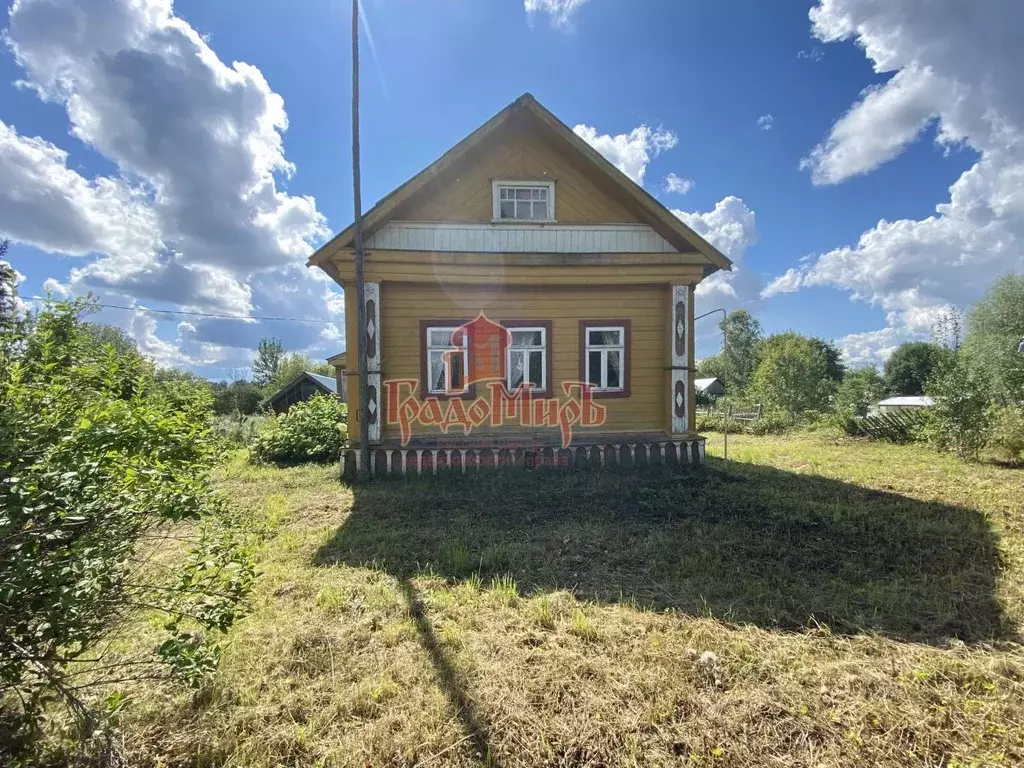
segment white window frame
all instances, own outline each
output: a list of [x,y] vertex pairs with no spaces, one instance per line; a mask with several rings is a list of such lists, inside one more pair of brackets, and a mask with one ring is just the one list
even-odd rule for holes
[[[492,180],[492,223],[524,225],[533,223],[538,224],[552,223],[556,222],[555,213],[555,183],[551,181],[539,180],[535,181],[517,180]],[[500,187],[521,188],[532,188],[545,187],[548,192],[548,210],[549,218],[543,219],[500,218]]]
[[539,393],[547,392],[549,387],[548,381],[547,360],[548,345],[549,341],[546,326],[509,326],[505,329],[511,334],[518,332],[541,332],[541,346],[517,347],[510,341],[506,350],[506,388],[511,392],[525,385],[529,370],[528,362],[524,359],[524,384],[513,387],[511,382],[512,368],[512,357],[514,353],[521,353],[526,358],[530,352],[540,352],[541,358],[541,386],[532,388],[534,393]]
[[[431,333],[437,331],[446,332],[453,335],[463,326],[426,326],[424,337],[425,368],[427,380],[424,384],[426,393],[432,395],[457,395],[466,393],[468,389],[468,377],[469,373],[468,364],[469,333],[463,328],[462,345],[431,345]],[[448,388],[436,389],[433,385],[434,380],[431,352],[448,352],[461,349],[463,362],[463,388],[459,390],[453,390]],[[442,354],[441,364],[446,363]],[[449,379],[446,375],[446,385]]]
[[[621,392],[625,390],[627,358],[627,340],[626,327],[621,325],[586,325],[584,329],[584,378],[586,382],[590,383],[590,351],[601,351],[601,365],[600,380],[603,385],[592,385],[594,392]],[[619,383],[618,387],[608,387],[608,351],[619,351],[620,355]],[[591,345],[590,333],[594,331],[602,332],[611,331],[619,332],[621,342],[617,345]]]

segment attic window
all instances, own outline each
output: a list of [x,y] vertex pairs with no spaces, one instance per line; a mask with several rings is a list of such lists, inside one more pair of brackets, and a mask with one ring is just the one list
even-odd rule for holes
[[493,217],[495,221],[554,221],[554,182],[493,181]]

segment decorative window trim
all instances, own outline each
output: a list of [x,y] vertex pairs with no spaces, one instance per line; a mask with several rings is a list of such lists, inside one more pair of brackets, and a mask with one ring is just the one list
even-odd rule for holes
[[605,328],[621,328],[623,332],[623,346],[622,385],[621,389],[610,390],[592,389],[594,399],[613,398],[625,398],[631,396],[631,323],[629,319],[593,319],[579,321],[579,364],[578,373],[579,381],[586,382],[587,350],[587,331],[592,329]]
[[[555,182],[548,180],[492,180],[492,223],[501,224],[527,225],[532,224],[551,224],[556,222],[556,205]],[[503,187],[546,187],[548,191],[548,198],[549,218],[543,219],[500,218],[500,209],[499,188]]]
[[[499,320],[498,323],[510,331],[523,328],[532,328],[543,329],[545,341],[543,360],[545,386],[541,389],[535,388],[531,390],[533,395],[550,395],[553,390],[553,323],[549,320],[524,320]],[[511,343],[506,353],[506,388],[508,384],[508,375],[510,368],[509,351],[511,347]]]
[[[463,319],[449,319],[435,319],[421,320],[419,324],[420,346],[420,366],[421,398],[433,397],[439,399],[472,399],[475,395],[475,388],[471,383],[461,392],[431,392],[430,387],[428,354],[429,356],[428,329],[456,329],[465,325],[470,321]],[[468,351],[469,339],[467,339],[467,352],[464,358],[464,376],[468,379]]]

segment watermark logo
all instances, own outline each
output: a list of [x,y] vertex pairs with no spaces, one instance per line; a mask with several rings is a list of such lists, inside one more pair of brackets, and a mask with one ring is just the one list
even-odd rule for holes
[[[391,379],[384,382],[386,397],[386,424],[399,427],[402,447],[408,445],[417,429],[437,429],[444,434],[457,430],[468,436],[482,427],[494,428],[509,427],[559,428],[563,449],[571,444],[574,429],[597,427],[605,423],[608,409],[594,401],[592,384],[571,380],[560,382],[561,398],[542,395],[531,381],[537,371],[546,371],[542,357],[529,357],[533,354],[544,356],[551,339],[542,336],[540,346],[518,351],[516,365],[510,362],[517,352],[513,345],[515,328],[507,328],[490,320],[481,312],[474,320],[454,328],[428,328],[426,341],[425,382],[414,379]],[[510,390],[508,384],[510,377],[519,384]],[[545,392],[557,391],[546,380]],[[515,369],[515,376],[509,377],[510,367]]]

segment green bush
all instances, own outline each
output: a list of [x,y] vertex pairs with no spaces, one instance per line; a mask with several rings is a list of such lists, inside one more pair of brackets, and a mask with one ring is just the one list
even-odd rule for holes
[[1016,461],[1024,459],[1024,406],[993,406],[990,416],[990,425],[989,444],[1001,457],[1011,461]]
[[307,462],[326,462],[337,460],[347,439],[347,405],[336,397],[318,394],[305,401],[292,406],[289,411],[278,416],[258,432],[252,448],[252,456],[255,460],[283,464],[291,464]]
[[219,416],[215,419],[213,427],[215,433],[226,448],[247,448],[252,447],[258,434],[270,423],[274,421],[276,417],[270,414],[264,415],[246,415],[237,411],[231,414]]
[[[737,434],[766,435],[773,434],[782,434],[793,426],[793,422],[784,414],[776,412],[764,413],[757,420],[742,420],[731,418],[728,423],[729,432]],[[698,413],[696,420],[696,428],[698,432],[723,432],[726,419],[724,412],[717,411],[708,413]]]
[[928,411],[928,420],[925,430],[926,437],[941,449],[955,452],[960,459],[975,459],[986,444],[989,434],[989,383],[983,371],[972,367],[965,355],[955,354],[950,359],[940,362],[926,388],[927,393],[935,399],[935,406]]
[[[35,730],[47,701],[61,700],[74,715],[83,739],[97,734],[98,716],[78,686],[91,651],[139,612],[161,611],[167,642],[191,637],[191,654],[216,658],[217,636],[239,616],[253,573],[251,560],[223,502],[215,495],[208,475],[219,449],[210,431],[209,390],[186,381],[155,381],[151,364],[140,355],[100,340],[81,326],[90,306],[82,301],[49,306],[33,317],[12,321],[0,306],[0,694],[14,692],[4,703],[16,703],[16,724],[23,732]],[[158,569],[145,566],[152,552],[182,520],[201,535],[185,564]],[[103,659],[99,681],[158,674],[151,666],[165,660],[173,671],[181,666],[177,650],[162,647],[129,668],[118,665],[115,654]],[[0,738],[0,763],[5,763],[5,742]]]

